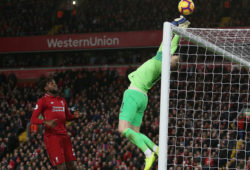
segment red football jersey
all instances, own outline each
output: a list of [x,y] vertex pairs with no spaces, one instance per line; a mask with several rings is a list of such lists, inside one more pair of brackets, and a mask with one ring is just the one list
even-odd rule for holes
[[[34,109],[31,119],[31,123],[34,124],[42,124],[45,119],[46,120],[58,119],[57,120],[57,125],[54,129],[46,126],[45,129],[45,133],[60,134],[67,134],[66,128],[65,126],[66,120],[70,120],[69,121],[74,119],[74,117],[70,112],[68,108],[67,104],[64,98],[57,96],[55,97],[48,94],[46,94],[41,98],[39,99]],[[41,120],[43,119],[38,119],[41,113],[44,118],[44,120]]]

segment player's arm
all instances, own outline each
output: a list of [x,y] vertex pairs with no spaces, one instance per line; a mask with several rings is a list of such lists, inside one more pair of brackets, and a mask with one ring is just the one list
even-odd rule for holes
[[[188,28],[190,24],[190,23],[186,18],[181,15],[180,17],[175,19],[172,23],[174,25],[179,27],[180,28]],[[171,42],[171,55],[173,55],[177,49],[178,48],[178,44],[180,39],[180,36],[179,35],[175,35]]]
[[[175,55],[173,55],[175,52],[177,50],[180,39],[180,36],[179,35],[175,35],[171,42],[171,69],[175,69],[179,60],[179,56]],[[174,25],[179,27],[180,28],[188,28],[190,24],[190,23],[186,18],[181,15],[180,17],[175,19],[172,23]]]
[[177,49],[178,47],[179,39],[180,41],[180,36],[179,35],[175,35],[171,42],[171,55],[173,55]]
[[[172,23],[172,24],[181,28],[187,28],[190,24],[190,23],[186,18],[181,15],[180,17],[175,19]],[[177,49],[178,48],[178,44],[180,39],[180,36],[175,34],[171,42],[171,55],[173,55]],[[162,52],[162,42],[161,44],[157,52],[157,53]]]
[[43,112],[43,100],[41,99],[39,99],[38,102],[37,102],[32,114],[31,121],[32,124],[36,124],[41,125],[44,121],[43,119],[39,119],[40,114]]
[[[190,24],[191,23],[187,20],[186,19],[185,17],[181,16],[180,17],[175,19],[172,23],[172,24],[181,28],[187,28]],[[178,44],[180,39],[180,36],[178,35],[174,35],[174,36],[171,42],[171,55],[173,55],[177,49],[178,48]],[[156,56],[154,56],[154,58],[161,61],[162,59],[162,42],[157,52]]]
[[[178,35],[175,35],[171,42],[171,55],[173,55],[177,49],[178,47],[178,45],[180,38]],[[156,56],[154,56],[154,58],[161,61],[162,59],[162,42],[157,52]]]
[[52,128],[56,127],[57,124],[56,119],[50,120],[44,120],[39,118],[40,115],[43,111],[44,107],[43,100],[41,99],[39,99],[34,109],[31,119],[31,124],[35,124],[40,125],[42,124]]

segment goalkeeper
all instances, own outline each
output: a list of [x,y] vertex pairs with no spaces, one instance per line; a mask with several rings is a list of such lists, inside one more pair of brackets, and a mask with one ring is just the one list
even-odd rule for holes
[[[146,136],[140,132],[140,128],[145,110],[147,106],[148,100],[147,91],[160,79],[161,75],[162,53],[162,43],[155,56],[147,61],[138,68],[135,72],[130,73],[128,77],[131,83],[127,90],[124,92],[123,99],[121,107],[119,116],[119,120],[118,131],[134,144],[141,149],[144,153],[146,157],[145,162],[145,170],[150,169],[152,165],[155,160],[155,153],[158,157],[159,147]],[[174,68],[177,64],[179,57],[173,55],[177,49],[179,40],[180,39],[178,35],[175,35],[171,43],[171,68]],[[189,25],[191,23],[182,16],[176,19],[172,23],[180,27],[187,28]]]

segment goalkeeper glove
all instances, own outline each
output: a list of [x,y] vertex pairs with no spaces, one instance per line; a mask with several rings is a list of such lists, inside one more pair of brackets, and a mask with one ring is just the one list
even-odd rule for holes
[[189,28],[187,27],[191,24],[190,23],[185,17],[181,15],[180,17],[175,19],[172,23],[172,24],[181,28]]

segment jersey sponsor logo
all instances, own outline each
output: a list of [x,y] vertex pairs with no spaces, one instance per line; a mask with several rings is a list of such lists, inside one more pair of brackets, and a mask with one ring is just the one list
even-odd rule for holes
[[65,107],[57,106],[52,106],[52,112],[64,112],[65,111]]
[[38,109],[38,105],[36,103],[34,110],[37,110]]
[[54,104],[54,102],[51,102],[51,104]]

